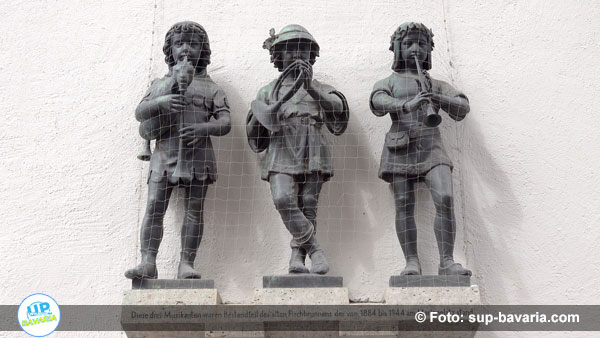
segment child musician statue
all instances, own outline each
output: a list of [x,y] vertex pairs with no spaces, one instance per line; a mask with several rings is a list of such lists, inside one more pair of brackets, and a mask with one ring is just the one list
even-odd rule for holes
[[207,33],[201,25],[187,21],[174,24],[167,32],[163,49],[169,70],[164,77],[153,81],[150,88],[136,109],[135,116],[140,123],[140,135],[147,140],[156,139],[156,147],[151,156],[146,210],[141,227],[141,263],[125,272],[125,276],[130,279],[157,278],[156,258],[163,233],[163,220],[173,189],[177,186],[185,191],[185,215],[181,232],[181,256],[177,275],[179,279],[199,279],[201,274],[192,267],[201,241],[204,227],[203,219],[204,201],[208,186],[216,181],[216,161],[210,136],[223,136],[231,130],[230,113],[225,94],[207,74],[206,68],[210,61],[211,52]]
[[421,268],[417,251],[417,232],[414,215],[415,201],[415,183],[425,182],[430,192],[436,209],[434,229],[440,256],[439,275],[457,275],[470,276],[472,272],[454,261],[453,252],[456,232],[453,199],[452,174],[452,164],[443,145],[439,130],[436,126],[442,121],[438,110],[443,109],[453,120],[461,121],[470,110],[467,97],[447,83],[430,77],[426,70],[431,69],[431,52],[434,46],[432,31],[420,23],[408,22],[399,26],[391,37],[390,50],[394,52],[393,71],[392,75],[375,83],[370,99],[370,108],[375,115],[382,116],[389,114],[393,124],[386,136],[380,164],[379,177],[392,185],[396,211],[396,232],[407,263],[400,275],[421,275]]
[[313,79],[313,65],[319,53],[319,46],[311,34],[301,25],[287,25],[277,35],[271,29],[271,37],[266,40],[263,47],[271,52],[271,60],[281,73],[278,78],[262,88],[253,102],[247,120],[247,131],[250,147],[256,152],[267,150],[262,173],[262,179],[270,183],[273,201],[286,227],[292,236],[291,245],[292,250],[289,266],[289,273],[310,273],[305,265],[305,257],[309,256],[312,264],[310,272],[318,274],[326,274],[329,270],[329,265],[316,237],[316,217],[319,194],[323,183],[329,180],[333,173],[331,152],[323,131],[324,125],[333,135],[341,135],[346,129],[349,116],[348,105],[343,95],[332,87]]

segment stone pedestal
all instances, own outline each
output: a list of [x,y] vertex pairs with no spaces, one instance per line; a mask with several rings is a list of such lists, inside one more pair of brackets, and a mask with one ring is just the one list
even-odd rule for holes
[[397,275],[395,276],[391,276],[389,282],[389,287],[467,287],[471,286],[470,276],[462,276],[454,275],[450,276],[430,275],[421,275],[417,276],[413,275],[404,275],[406,276]]
[[343,277],[337,276],[329,276],[313,274],[288,274],[286,275],[263,276],[263,288],[267,289],[274,288],[343,288]]
[[[423,276],[390,276],[389,287],[385,293],[385,305],[481,305],[481,300],[478,286],[471,284],[470,277],[464,276],[448,276],[427,275]],[[453,338],[474,337],[477,331],[393,331],[367,332],[347,331],[341,333],[342,336],[351,337],[404,338],[438,337],[443,338],[448,337]]]
[[132,280],[132,289],[135,290],[143,289],[147,290],[168,289],[200,289],[204,290],[209,289],[214,289],[214,280],[190,279],[176,279],[172,280],[164,279],[144,279],[140,280]]
[[[159,305],[217,305],[221,304],[221,299],[217,291],[214,287],[214,281],[210,280],[159,280],[134,280],[132,283],[132,290],[125,291],[123,299],[123,305],[130,305],[141,306],[148,305],[152,306]],[[152,331],[127,331],[128,324],[132,324],[128,320],[124,312],[121,321],[128,338],[168,338],[172,337],[193,338],[203,337],[207,336],[204,331],[160,331],[160,321],[156,325],[151,324]]]
[[[289,274],[291,275],[271,276],[263,276],[263,289],[257,290],[255,297],[255,303],[263,305],[344,305],[349,304],[349,300],[348,289],[343,287],[343,277],[327,276],[311,274]],[[313,325],[327,326],[327,331],[277,331],[278,326],[284,327],[294,323],[288,323],[284,322],[278,323],[265,323],[265,337],[286,337],[290,338],[294,337],[339,337],[339,322],[333,321],[326,323],[321,322],[312,324],[308,322],[301,323],[308,326]]]
[[[470,284],[470,277],[464,276],[448,276],[427,275],[423,276],[391,276],[389,284],[391,286],[386,290],[384,299],[386,305],[481,305],[481,299],[478,286]],[[475,336],[476,331],[411,331],[387,331],[389,332],[370,333],[379,337],[404,337],[408,338],[417,337],[435,337],[466,338]],[[362,336],[369,336],[369,334],[363,334]],[[351,333],[347,336],[357,333]]]
[[385,303],[389,305],[481,305],[480,295],[478,286],[470,284],[470,277],[460,276],[444,276],[430,275],[428,276],[392,276],[390,279],[390,287],[386,290],[385,297]]

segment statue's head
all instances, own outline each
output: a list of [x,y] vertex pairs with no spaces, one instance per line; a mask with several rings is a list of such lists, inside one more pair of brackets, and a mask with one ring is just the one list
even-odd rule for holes
[[390,50],[394,52],[394,60],[392,66],[393,71],[399,71],[407,68],[407,62],[412,63],[412,54],[416,53],[422,62],[423,68],[427,70],[431,69],[431,55],[434,45],[432,31],[423,24],[412,22],[407,22],[400,25],[391,36]]
[[210,62],[210,57],[211,53],[208,36],[205,30],[200,24],[189,21],[183,21],[175,24],[170,28],[166,35],[163,50],[165,57],[165,61],[170,69],[187,55],[189,61],[194,65],[197,71],[205,69]]
[[298,58],[303,59],[310,62],[310,64],[314,64],[316,59],[319,55],[319,45],[311,34],[303,27],[295,24],[285,26],[277,35],[272,27],[270,31],[270,37],[263,43],[263,48],[269,50],[271,57],[271,61],[278,70],[283,71],[289,63]]

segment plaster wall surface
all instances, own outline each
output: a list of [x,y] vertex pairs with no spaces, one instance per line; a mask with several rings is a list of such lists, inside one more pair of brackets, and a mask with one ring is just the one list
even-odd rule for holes
[[[70,1],[5,1],[1,3],[0,96],[2,122],[0,126],[0,213],[4,225],[0,242],[0,304],[17,304],[30,293],[45,292],[64,304],[118,304],[130,283],[122,274],[139,260],[139,226],[144,212],[148,164],[134,158],[142,144],[133,112],[151,80],[166,73],[162,50],[165,33],[173,22],[195,20],[208,29],[213,55],[208,70],[213,80],[227,92],[234,127],[228,136],[213,139],[218,160],[218,182],[209,188],[206,205],[204,238],[196,263],[204,278],[214,279],[224,303],[250,302],[264,275],[286,273],[290,237],[273,205],[268,184],[260,180],[258,158],[246,144],[244,124],[249,105],[259,88],[279,75],[261,46],[271,26],[278,30],[288,23],[302,23],[322,46],[313,77],[336,87],[347,96],[352,116],[346,134],[333,138],[335,177],[325,185],[319,203],[319,238],[331,262],[331,275],[342,275],[352,302],[382,302],[389,276],[400,272],[404,262],[394,229],[394,210],[390,186],[376,177],[384,136],[390,124],[389,117],[377,118],[369,110],[368,99],[374,81],[390,75],[389,35],[404,21],[424,21],[435,33],[432,76],[449,82],[469,95],[472,113],[460,124],[445,117],[441,127],[445,145],[456,167],[453,173],[458,232],[456,258],[471,268],[485,304],[599,304],[600,266],[597,261],[600,232],[599,118],[595,104],[600,82],[600,68],[596,59],[600,51],[600,6],[597,2],[527,1],[327,1],[279,2],[270,0],[229,2],[142,0],[108,1],[98,3]],[[176,192],[169,208],[158,264],[160,277],[173,278],[179,255],[179,228],[182,221],[183,194]],[[434,209],[425,186],[421,186],[416,198],[420,253],[426,274],[437,272],[437,249],[432,227]],[[0,337],[25,336],[15,332],[0,333]],[[507,332],[480,336],[518,336]],[[58,337],[78,334],[57,332]]]

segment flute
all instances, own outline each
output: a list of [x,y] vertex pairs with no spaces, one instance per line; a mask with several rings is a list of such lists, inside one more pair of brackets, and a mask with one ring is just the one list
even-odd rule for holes
[[[423,121],[424,124],[429,127],[436,127],[441,123],[442,119],[440,115],[433,110],[432,106],[431,99],[428,99],[428,103],[423,106],[426,111],[426,115]],[[414,52],[412,55],[414,58],[417,69],[419,76],[419,82],[420,90],[431,91],[427,87],[427,83],[422,71],[417,55]]]
[[[195,69],[188,60],[187,56],[185,56],[182,62],[182,65],[178,64],[177,81],[179,94],[184,95],[190,82],[192,81]],[[191,173],[183,170],[183,156],[184,144],[183,139],[179,136],[178,157],[176,167],[172,175],[174,178],[178,178],[186,180],[192,180]],[[184,127],[184,116],[185,106],[179,114],[179,131]]]

